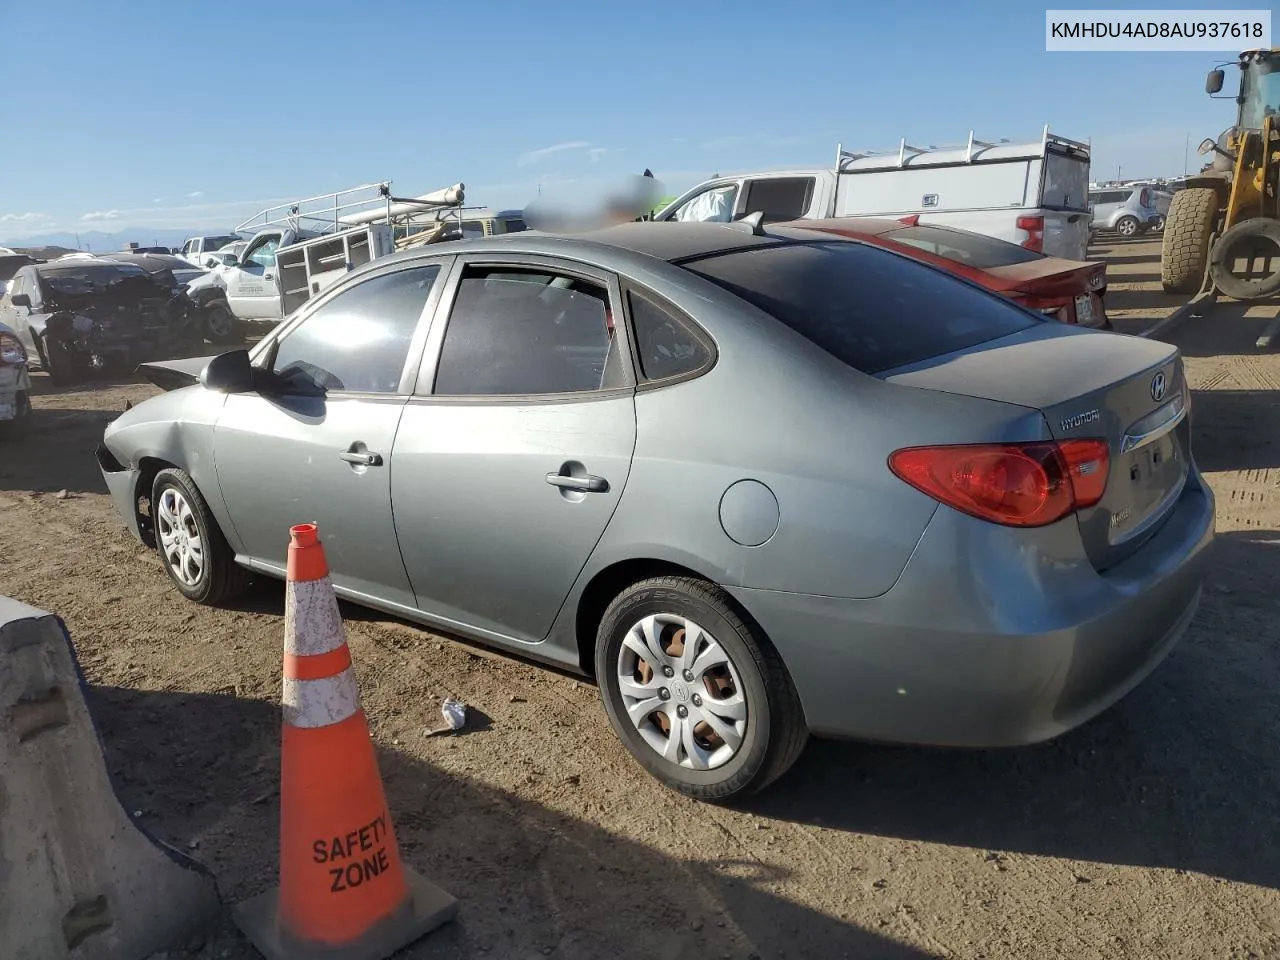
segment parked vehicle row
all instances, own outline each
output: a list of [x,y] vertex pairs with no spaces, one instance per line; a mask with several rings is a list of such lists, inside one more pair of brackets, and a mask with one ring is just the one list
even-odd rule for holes
[[144,365],[166,392],[127,411],[108,426],[96,457],[124,525],[157,550],[176,589],[195,602],[218,603],[242,590],[250,573],[284,577],[288,526],[318,520],[337,592],[354,601],[596,678],[609,722],[638,762],[671,787],[704,800],[728,800],[764,786],[790,767],[810,734],[974,747],[1038,742],[1084,722],[1126,694],[1163,659],[1195,613],[1215,506],[1190,452],[1188,385],[1175,347],[1058,322],[925,258],[925,253],[994,277],[967,245],[921,251],[921,224],[829,232],[830,224],[763,225],[759,215],[737,223],[635,223],[585,235],[522,234],[431,246],[374,259],[320,291],[249,350]]

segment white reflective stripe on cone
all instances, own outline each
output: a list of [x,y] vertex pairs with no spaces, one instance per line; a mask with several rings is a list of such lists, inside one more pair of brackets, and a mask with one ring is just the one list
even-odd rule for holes
[[326,653],[338,648],[345,642],[343,624],[330,578],[326,576],[317,580],[288,582],[286,594],[285,627],[285,653],[304,656]]
[[318,728],[338,723],[350,717],[360,709],[357,683],[352,669],[348,668],[336,676],[311,680],[284,678],[282,698],[284,721],[291,726],[303,728]]

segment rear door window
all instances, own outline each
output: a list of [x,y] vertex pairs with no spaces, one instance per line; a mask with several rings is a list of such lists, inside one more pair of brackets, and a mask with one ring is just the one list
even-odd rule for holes
[[759,308],[844,363],[864,373],[873,374],[959,350],[1025,330],[1043,321],[997,296],[939,270],[859,242],[822,242],[780,244],[682,260],[677,263]]
[[802,218],[809,208],[813,197],[815,182],[814,177],[791,177],[787,178],[767,178],[748,181],[745,213],[763,212],[763,222],[780,222]]
[[930,225],[917,225],[891,231],[884,235],[887,240],[898,242],[977,269],[986,269],[1043,259],[1044,255],[1012,243],[979,234]]

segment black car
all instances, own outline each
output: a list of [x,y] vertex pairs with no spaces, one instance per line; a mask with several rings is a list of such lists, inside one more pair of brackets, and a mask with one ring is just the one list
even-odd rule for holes
[[55,381],[71,382],[98,371],[122,372],[148,360],[198,355],[203,348],[198,317],[170,272],[163,270],[152,273],[135,264],[104,258],[65,260],[26,266],[17,271],[0,301],[0,321],[14,329],[29,354]]

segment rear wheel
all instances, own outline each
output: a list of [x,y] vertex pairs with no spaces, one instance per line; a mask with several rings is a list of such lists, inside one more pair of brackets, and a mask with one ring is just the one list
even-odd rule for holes
[[638,762],[669,787],[702,801],[725,802],[758,791],[789,770],[807,742],[807,730],[797,693],[779,656],[763,633],[745,620],[717,587],[692,578],[664,577],[645,580],[626,589],[609,605],[598,629],[595,664],[603,703],[613,729]]
[[1161,280],[1163,289],[1168,293],[1191,294],[1199,291],[1203,283],[1209,257],[1209,243],[1219,211],[1219,196],[1217,191],[1208,187],[1190,187],[1175,193],[1164,221],[1161,262]]
[[176,468],[160,470],[154,479],[151,500],[151,514],[157,549],[169,577],[184,597],[209,606],[219,603],[243,591],[248,585],[249,573],[234,562],[234,555],[201,494],[186,472]]
[[1138,220],[1131,216],[1124,216],[1119,219],[1116,224],[1114,229],[1120,236],[1128,238],[1136,236],[1140,231],[1140,225]]

